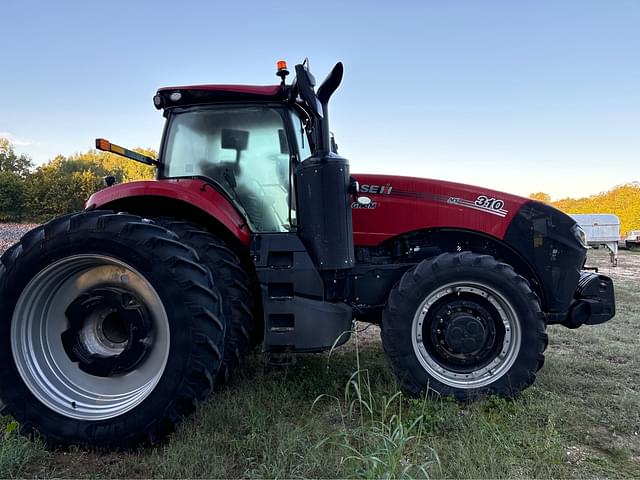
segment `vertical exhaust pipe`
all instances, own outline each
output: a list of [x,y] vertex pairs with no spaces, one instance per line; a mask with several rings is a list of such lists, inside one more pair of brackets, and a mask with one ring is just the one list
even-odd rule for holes
[[[343,75],[343,64],[338,63],[315,93],[310,87],[312,83],[308,76],[302,79],[303,87],[300,92],[307,104],[316,110],[316,120],[319,133],[316,137],[318,145],[313,155],[298,166],[295,171],[298,201],[297,206],[299,215],[298,233],[320,271],[352,269],[355,261],[354,252],[350,186],[351,182],[348,160],[331,152],[328,116],[328,103],[331,96],[339,86]],[[306,72],[296,72],[299,75]]]
[[321,147],[324,152],[331,152],[331,150],[328,104],[332,95],[337,89],[342,81],[344,70],[342,62],[338,62],[319,87],[316,95],[322,106],[323,113],[323,117],[321,122],[322,126],[322,136]]

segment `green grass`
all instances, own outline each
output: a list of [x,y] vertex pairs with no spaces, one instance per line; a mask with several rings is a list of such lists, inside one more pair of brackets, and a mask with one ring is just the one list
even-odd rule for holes
[[48,454],[40,443],[30,441],[18,434],[18,423],[3,417],[0,423],[0,478],[8,478],[22,476],[31,465],[40,463],[47,460]]
[[[258,357],[250,358],[224,391],[214,396],[164,444],[130,453],[102,453],[77,450],[46,452],[40,443],[28,441],[17,435],[7,418],[0,423],[4,435],[0,437],[0,477],[190,477],[307,478],[311,477],[410,478],[548,478],[639,477],[640,471],[640,305],[635,296],[640,284],[640,256],[623,252],[615,274],[618,311],[615,320],[604,325],[570,330],[555,326],[549,328],[550,343],[545,365],[536,383],[513,402],[492,398],[466,406],[447,400],[409,399],[400,393],[379,344],[364,340],[358,350],[346,345],[330,355],[300,356],[296,364],[284,370],[266,370]],[[606,252],[594,252],[592,262],[606,267]],[[361,336],[367,340],[371,329]]]

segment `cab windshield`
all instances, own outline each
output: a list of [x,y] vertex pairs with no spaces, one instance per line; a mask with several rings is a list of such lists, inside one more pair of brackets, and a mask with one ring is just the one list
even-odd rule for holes
[[290,174],[289,169],[290,157],[283,117],[278,109],[264,106],[243,107],[203,108],[176,112],[171,115],[163,152],[163,177],[168,178],[201,176],[211,179],[245,210],[253,230],[261,232],[282,232],[291,230],[291,215],[289,201]]

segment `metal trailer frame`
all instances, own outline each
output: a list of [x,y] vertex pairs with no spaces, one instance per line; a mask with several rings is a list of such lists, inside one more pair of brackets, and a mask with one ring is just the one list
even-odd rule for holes
[[570,216],[574,219],[585,232],[588,245],[596,248],[603,244],[609,250],[611,263],[615,267],[618,262],[618,249],[620,237],[620,220],[615,214],[571,214]]

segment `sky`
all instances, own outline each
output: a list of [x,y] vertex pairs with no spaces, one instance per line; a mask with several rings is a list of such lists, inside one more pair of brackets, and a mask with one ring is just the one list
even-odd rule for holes
[[312,72],[321,81],[336,61],[345,63],[344,82],[331,101],[331,125],[342,155],[350,159],[352,172],[397,174],[458,181],[523,195],[543,190],[555,199],[595,194],[620,184],[640,180],[640,0],[527,0],[315,1],[120,1],[59,1],[0,0],[0,135],[10,138],[18,152],[29,154],[37,163],[93,148],[95,137],[103,137],[124,146],[158,148],[164,118],[153,106],[152,97],[159,86],[206,83],[275,84],[275,61],[285,58],[291,67],[308,56]]

